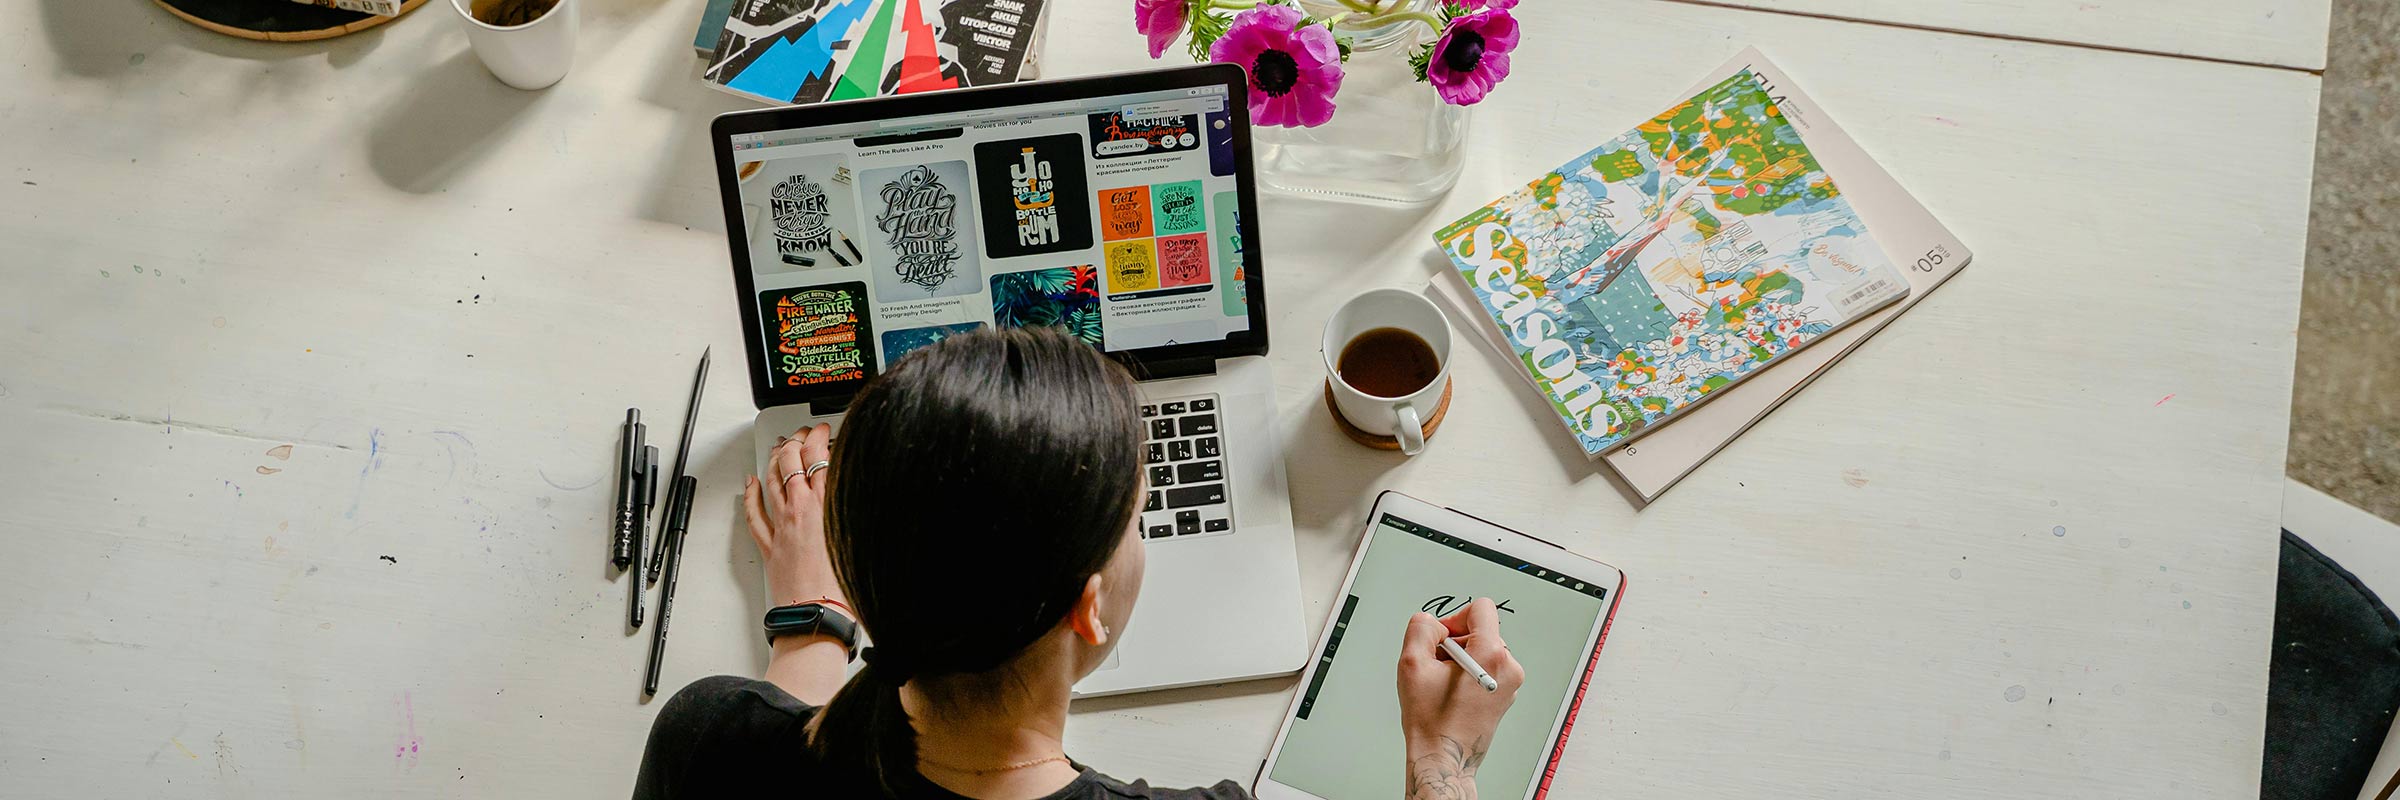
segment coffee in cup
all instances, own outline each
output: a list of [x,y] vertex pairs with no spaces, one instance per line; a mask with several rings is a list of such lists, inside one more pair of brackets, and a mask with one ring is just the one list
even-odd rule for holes
[[1422,451],[1425,439],[1438,424],[1448,398],[1449,380],[1446,369],[1451,339],[1449,324],[1438,308],[1421,295],[1398,289],[1375,289],[1360,294],[1343,304],[1327,322],[1323,340],[1329,404],[1354,437],[1373,446],[1398,449],[1410,456]]

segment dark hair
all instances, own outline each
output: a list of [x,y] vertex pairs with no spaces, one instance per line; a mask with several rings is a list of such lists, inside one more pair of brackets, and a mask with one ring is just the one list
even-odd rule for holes
[[894,795],[916,779],[915,735],[898,698],[898,688],[912,678],[989,673],[1056,627],[1093,576],[1111,560],[1139,506],[1142,432],[1136,389],[1125,369],[1078,339],[1049,328],[991,329],[952,337],[911,353],[855,396],[832,450],[827,492],[826,540],[836,575],[873,642],[864,666],[818,714],[810,743],[825,763]]

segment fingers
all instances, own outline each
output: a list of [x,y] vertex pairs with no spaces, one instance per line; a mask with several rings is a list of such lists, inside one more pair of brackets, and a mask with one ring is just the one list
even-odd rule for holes
[[[759,492],[762,497],[762,507],[766,519],[771,521],[781,518],[784,505],[781,491],[775,487],[765,483],[773,478],[763,478],[756,477],[752,479],[760,484]],[[775,469],[771,459],[770,464],[770,471]]]
[[1475,603],[1479,599],[1470,597],[1468,605],[1457,609],[1440,618],[1449,635],[1455,637],[1463,637],[1474,633],[1474,628],[1471,619]]
[[1468,605],[1439,620],[1448,635],[1458,639],[1470,656],[1481,662],[1506,655],[1505,643],[1501,636],[1497,605],[1489,597],[1472,599]]
[[761,486],[757,476],[751,476],[747,482],[743,499],[743,505],[748,523],[748,529],[763,558],[771,554],[771,529],[768,524],[768,513],[763,503]]
[[[776,488],[783,509],[797,509],[807,507],[821,494],[827,469],[820,468],[812,475],[807,473],[808,466],[829,460],[830,426],[824,423],[796,431],[794,436],[779,444],[774,455],[779,480],[784,482]],[[800,478],[784,479],[796,473],[801,474]]]
[[1472,600],[1464,611],[1467,615],[1468,635],[1486,634],[1496,642],[1500,636],[1500,626],[1496,604],[1490,597],[1480,597]]
[[807,462],[803,460],[802,449],[806,431],[802,430],[780,441],[771,452],[770,462],[773,467],[772,480],[777,481],[779,485],[773,488],[778,492],[783,492],[783,482],[788,475],[802,471]]
[[1442,622],[1429,613],[1419,612],[1409,617],[1401,645],[1400,662],[1404,667],[1413,663],[1437,661],[1446,657],[1439,644],[1447,634]]
[[[829,424],[820,423],[807,430],[800,448],[803,466],[830,462],[831,429]],[[829,466],[802,479],[811,491],[822,497],[827,475],[830,470]]]

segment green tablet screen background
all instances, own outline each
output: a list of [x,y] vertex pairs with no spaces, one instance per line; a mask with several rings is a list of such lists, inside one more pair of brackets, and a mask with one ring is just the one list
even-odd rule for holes
[[1548,756],[1547,737],[1557,712],[1579,679],[1588,635],[1605,608],[1609,590],[1385,513],[1335,622],[1336,630],[1319,657],[1271,775],[1274,781],[1332,800],[1388,800],[1404,796],[1404,747],[1399,726],[1396,662],[1407,619],[1420,609],[1444,615],[1478,596],[1501,602],[1501,634],[1526,672],[1525,682],[1498,730],[1477,777],[1478,795],[1491,800],[1526,798]]

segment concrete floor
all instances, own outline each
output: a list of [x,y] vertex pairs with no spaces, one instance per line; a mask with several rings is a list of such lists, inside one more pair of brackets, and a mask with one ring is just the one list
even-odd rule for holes
[[2393,0],[2335,0],[2317,139],[2310,230],[2299,337],[2287,475],[2388,521],[2400,522],[2400,3]]

